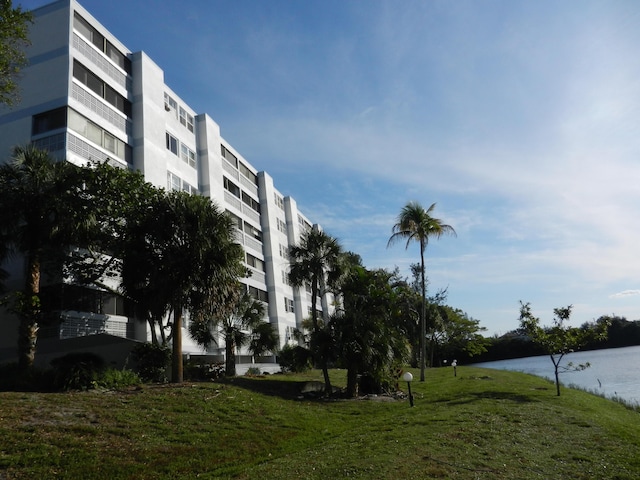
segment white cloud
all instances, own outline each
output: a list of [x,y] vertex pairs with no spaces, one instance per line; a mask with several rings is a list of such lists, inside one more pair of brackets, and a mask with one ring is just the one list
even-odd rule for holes
[[610,295],[609,299],[610,298],[615,298],[613,299],[620,298],[625,298],[627,297],[640,295],[640,289],[637,289],[633,290],[626,290]]

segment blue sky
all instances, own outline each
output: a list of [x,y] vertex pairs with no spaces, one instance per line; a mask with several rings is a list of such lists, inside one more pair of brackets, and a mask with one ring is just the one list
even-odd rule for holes
[[[166,83],[196,111],[208,113],[221,127],[222,135],[258,169],[269,171],[281,193],[295,197],[301,210],[339,240],[345,248],[361,255],[367,267],[399,268],[408,275],[408,266],[419,259],[418,245],[386,247],[391,229],[402,206],[412,199],[427,207],[436,201],[435,215],[454,227],[458,235],[430,242],[426,259],[431,292],[448,287],[448,304],[462,309],[487,328],[487,334],[504,333],[517,327],[519,300],[529,301],[544,325],[551,323],[553,308],[574,304],[574,326],[610,313],[640,320],[640,1],[402,0],[183,0],[179,1],[85,0],[82,4],[132,51],[143,50],[164,70]],[[47,4],[46,0],[13,1],[28,8]]]

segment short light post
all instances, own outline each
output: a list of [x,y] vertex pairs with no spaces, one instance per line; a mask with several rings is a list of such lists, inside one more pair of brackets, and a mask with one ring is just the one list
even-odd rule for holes
[[453,368],[454,372],[454,377],[457,377],[457,360],[453,360],[451,364]]
[[407,382],[409,395],[410,406],[412,407],[414,406],[414,402],[413,397],[411,390],[411,383],[413,379],[413,375],[409,372],[405,372],[402,378]]

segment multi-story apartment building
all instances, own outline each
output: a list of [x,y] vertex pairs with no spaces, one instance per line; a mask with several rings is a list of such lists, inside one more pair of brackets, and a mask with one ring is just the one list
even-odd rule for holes
[[[22,72],[20,105],[12,110],[0,107],[0,160],[9,159],[13,146],[31,142],[58,157],[80,164],[95,160],[143,172],[145,179],[156,186],[201,194],[210,197],[236,220],[239,240],[245,248],[245,262],[253,274],[243,282],[254,297],[268,303],[268,318],[278,332],[281,344],[293,342],[292,333],[309,313],[311,302],[309,291],[290,287],[287,277],[289,248],[312,223],[298,209],[295,200],[278,192],[269,173],[257,170],[221,136],[220,127],[205,113],[198,114],[165,83],[163,70],[142,51],[130,51],[75,0],[61,0],[34,10],[34,23],[30,30],[32,45],[28,48],[29,66]],[[63,321],[52,333],[57,338],[77,337],[100,332],[140,340],[149,338],[145,324],[128,318],[121,299],[106,291],[93,291],[90,303],[65,312]],[[0,350],[15,346],[15,335],[0,335]],[[190,342],[185,331],[184,353],[203,353],[200,347]],[[331,308],[324,297],[319,305]],[[207,353],[221,354],[220,350]]]

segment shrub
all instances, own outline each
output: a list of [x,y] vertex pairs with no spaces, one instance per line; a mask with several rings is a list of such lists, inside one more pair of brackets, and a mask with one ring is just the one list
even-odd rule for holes
[[109,368],[99,374],[97,379],[94,384],[99,387],[111,390],[117,390],[139,385],[141,384],[141,380],[137,373],[131,370],[126,369],[120,370],[112,368]]
[[71,353],[52,360],[54,384],[56,388],[64,391],[73,390],[87,390],[95,387],[95,383],[98,379],[100,374],[104,369],[104,360],[99,356],[90,352],[85,352],[81,353]]
[[157,345],[150,343],[139,343],[132,351],[132,357],[136,364],[135,370],[143,381],[150,382],[167,382],[166,372],[171,356],[171,352],[169,348],[165,346]]
[[292,347],[288,345],[283,347],[278,356],[278,361],[283,372],[297,372],[295,373],[304,372],[310,370],[312,365],[312,356],[310,351],[300,346]]
[[247,376],[257,376],[261,375],[261,371],[260,370],[258,367],[249,367],[245,374]]
[[193,381],[197,381],[212,380],[226,376],[225,375],[225,367],[224,363],[212,363],[214,364],[200,363],[194,360],[190,360],[184,363],[184,375],[186,379]]
[[9,363],[0,366],[0,391],[32,391],[45,392],[54,390],[51,372],[33,367],[25,371],[20,369],[17,363]]

